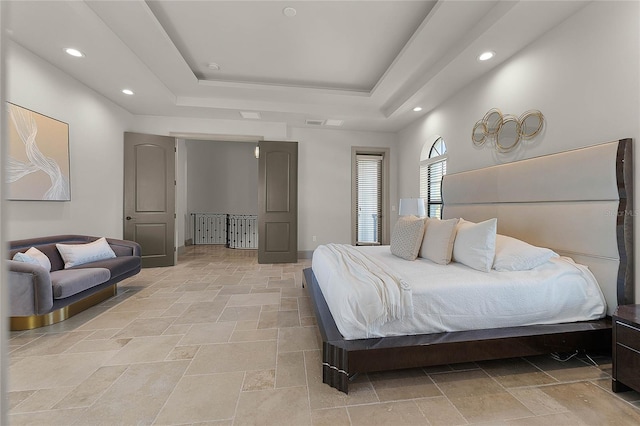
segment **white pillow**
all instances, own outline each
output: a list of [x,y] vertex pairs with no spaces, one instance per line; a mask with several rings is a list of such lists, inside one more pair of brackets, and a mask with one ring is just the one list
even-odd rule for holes
[[493,218],[483,222],[475,223],[464,221],[458,226],[458,228],[453,250],[453,257],[455,261],[480,271],[489,272],[493,266],[495,254],[496,240],[497,219]]
[[392,254],[407,260],[415,260],[418,254],[423,237],[425,224],[424,220],[415,216],[400,217],[396,223],[392,235],[390,249]]
[[496,238],[496,250],[493,268],[498,271],[523,271],[532,269],[545,263],[554,257],[559,257],[559,255],[550,249],[534,246],[520,240],[510,237],[498,234]]
[[40,265],[48,271],[52,270],[51,269],[51,264],[49,258],[43,253],[35,247],[32,247],[23,253],[19,252],[14,255],[13,260],[15,260],[27,263]]
[[80,244],[56,244],[56,246],[61,255],[63,260],[65,263],[64,268],[66,269],[75,266],[99,260],[112,258],[116,257],[115,253],[111,248],[104,237],[90,243]]
[[443,220],[432,218],[425,218],[426,228],[419,253],[420,257],[428,259],[436,263],[446,265],[451,261],[453,247],[455,236],[456,226],[458,222],[458,218]]

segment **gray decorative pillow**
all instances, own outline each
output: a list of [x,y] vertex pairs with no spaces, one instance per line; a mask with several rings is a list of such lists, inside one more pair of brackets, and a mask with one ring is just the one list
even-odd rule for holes
[[397,221],[392,234],[390,250],[392,254],[407,260],[415,260],[418,254],[423,237],[425,226],[425,220],[414,216],[402,217]]

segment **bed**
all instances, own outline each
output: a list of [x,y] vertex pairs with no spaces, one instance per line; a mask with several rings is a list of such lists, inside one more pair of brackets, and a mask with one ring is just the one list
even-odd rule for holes
[[[304,270],[305,282],[313,304],[323,344],[323,382],[347,394],[349,382],[360,373],[562,352],[611,350],[611,315],[618,304],[634,303],[633,238],[633,212],[632,147],[630,138],[566,152],[446,176],[443,182],[443,219],[462,217],[475,223],[497,218],[498,233],[521,239],[537,246],[548,247],[562,256],[553,261],[568,262],[572,259],[578,264],[585,265],[596,280],[602,296],[606,301],[606,317],[596,312],[593,320],[577,320],[572,316],[535,320],[532,325],[512,325],[508,321],[479,328],[465,330],[464,325],[453,328],[439,324],[434,328],[425,327],[424,332],[401,329],[366,338],[344,337],[334,320],[317,278],[325,279],[326,271],[319,265]],[[460,275],[460,285],[464,285],[465,277],[462,268],[456,275]],[[459,268],[453,263],[445,267]],[[500,308],[508,311],[508,304]]]

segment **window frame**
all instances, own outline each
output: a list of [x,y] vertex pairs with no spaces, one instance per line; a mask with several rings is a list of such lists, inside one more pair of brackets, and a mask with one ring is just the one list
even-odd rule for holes
[[380,245],[388,245],[390,238],[390,216],[389,211],[390,177],[390,148],[362,147],[352,146],[351,153],[352,172],[351,173],[351,220],[352,224],[351,229],[351,244],[355,246],[357,243],[357,211],[356,211],[358,192],[356,183],[357,169],[357,155],[367,155],[382,156],[381,203],[381,216],[379,222],[381,229],[381,238]]
[[[431,198],[431,187],[432,183],[429,178],[429,170],[431,166],[441,162],[443,163],[444,172],[442,174],[439,184],[442,185],[442,179],[446,174],[446,165],[447,167],[448,154],[444,138],[437,136],[429,149],[428,159],[421,159],[419,166],[419,175],[420,197],[425,199],[425,209],[428,217],[431,217],[431,206],[436,205],[443,206],[442,192],[441,194],[441,199],[433,201]],[[438,153],[436,149],[436,145],[441,142],[443,149],[444,147],[443,153]],[[423,185],[423,176],[426,176],[426,198]],[[439,216],[432,216],[435,217],[441,218],[442,214],[442,207],[441,207]],[[423,168],[426,168],[426,173],[423,174]],[[423,151],[426,146],[426,142]]]

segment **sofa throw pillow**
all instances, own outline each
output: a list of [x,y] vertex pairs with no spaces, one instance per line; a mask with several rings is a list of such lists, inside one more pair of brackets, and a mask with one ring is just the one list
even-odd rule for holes
[[13,260],[21,261],[22,262],[40,265],[48,271],[52,270],[51,269],[51,264],[49,258],[43,253],[35,247],[31,247],[25,253],[19,252],[14,255]]
[[24,253],[36,259],[40,265],[44,267],[47,271],[51,271],[51,264],[50,260],[47,255],[46,255],[41,251],[35,247],[31,247]]
[[453,257],[456,261],[479,271],[489,272],[493,266],[495,254],[497,219],[493,218],[483,222],[476,223],[464,221],[458,228],[453,250]]
[[458,218],[443,220],[432,218],[425,219],[426,227],[419,254],[420,257],[428,259],[436,263],[444,265],[448,264],[451,260],[456,228],[458,222]]
[[401,258],[408,260],[415,260],[418,254],[423,237],[425,223],[423,219],[413,216],[399,218],[394,227],[391,239],[390,249],[392,254]]
[[496,250],[493,268],[498,271],[524,271],[532,269],[545,263],[554,257],[559,257],[559,255],[550,249],[534,246],[515,238],[498,234],[496,237]]
[[30,264],[38,265],[41,266],[39,262],[34,258],[22,252],[18,252],[13,256],[12,260]]
[[115,253],[111,248],[105,238],[103,237],[91,243],[79,244],[55,244],[62,258],[65,263],[64,268],[67,269],[79,265],[99,260],[107,259],[116,257]]

